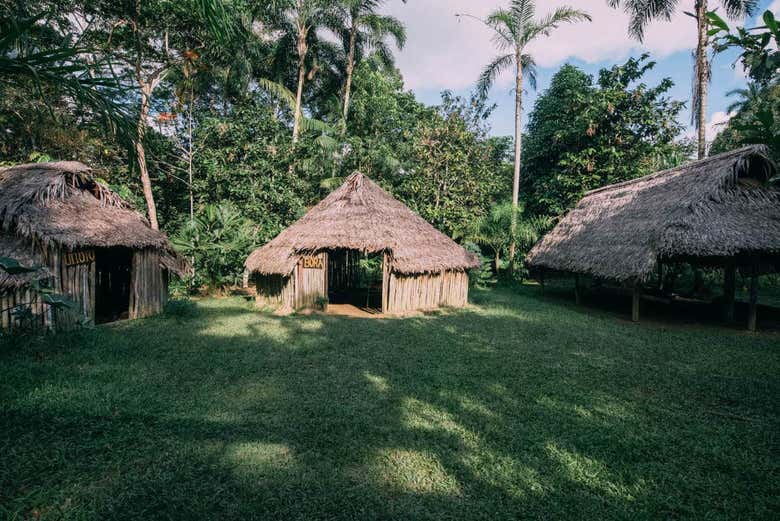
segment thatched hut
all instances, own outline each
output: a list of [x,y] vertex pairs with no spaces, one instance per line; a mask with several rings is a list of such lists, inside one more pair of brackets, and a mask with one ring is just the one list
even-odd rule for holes
[[[94,179],[88,167],[78,162],[55,162],[18,165],[0,169],[0,257],[9,257],[28,267],[36,267],[35,271],[16,274],[0,273],[0,330],[14,326],[14,311],[24,306],[30,307],[40,325],[49,328],[65,329],[80,321],[106,322],[120,318],[136,318],[154,314],[162,310],[167,298],[169,272],[183,273],[187,265],[174,251],[165,235],[151,228],[146,220],[118,195]],[[38,293],[31,288],[33,281],[45,281],[52,291],[66,296],[78,304],[78,308],[53,312],[44,305]]]
[[259,304],[276,306],[290,310],[312,307],[318,298],[328,298],[331,303],[355,284],[359,260],[369,254],[381,256],[381,290],[376,308],[385,313],[399,313],[436,308],[442,306],[460,307],[466,305],[468,292],[468,270],[480,265],[479,259],[440,232],[365,176],[357,172],[348,177],[345,183],[313,208],[302,218],[247,258],[246,268],[256,279]]
[[526,263],[537,272],[546,270],[579,274],[626,283],[634,288],[634,318],[638,319],[639,294],[641,285],[665,263],[685,262],[700,266],[720,267],[725,269],[725,293],[732,317],[736,269],[752,277],[751,317],[749,327],[755,328],[755,303],[758,274],[780,271],[780,192],[767,183],[777,170],[762,146],[750,146],[640,178],[590,191],[529,253]]

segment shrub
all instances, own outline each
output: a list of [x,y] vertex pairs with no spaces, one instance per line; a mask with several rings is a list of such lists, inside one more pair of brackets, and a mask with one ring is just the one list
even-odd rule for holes
[[185,224],[173,238],[174,245],[193,263],[194,275],[191,281],[191,287],[205,287],[208,291],[221,290],[241,282],[244,262],[250,251],[257,246],[257,229],[231,202],[224,201],[217,205],[205,204],[196,215],[194,220]]

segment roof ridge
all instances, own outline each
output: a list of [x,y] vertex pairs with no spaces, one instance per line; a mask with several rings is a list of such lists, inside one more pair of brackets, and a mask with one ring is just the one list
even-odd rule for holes
[[694,167],[706,165],[713,162],[725,160],[731,156],[741,156],[751,151],[757,153],[763,153],[765,147],[758,145],[748,145],[743,147],[705,158],[688,162],[669,169],[656,172],[636,178],[608,185],[591,190],[584,193],[583,197],[587,197],[599,193],[631,185],[643,181],[655,179],[683,171]]

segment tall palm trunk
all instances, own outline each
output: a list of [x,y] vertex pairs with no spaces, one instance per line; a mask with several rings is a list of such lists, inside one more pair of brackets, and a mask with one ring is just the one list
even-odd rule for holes
[[148,215],[151,227],[155,230],[159,230],[156,207],[152,190],[151,182],[147,166],[143,142],[150,105],[151,96],[154,84],[144,82],[139,79],[141,90],[141,102],[139,118],[137,124],[137,133],[135,146],[137,158],[142,184],[143,193],[147,207]]
[[306,41],[307,32],[305,28],[299,28],[298,45],[297,44],[299,58],[297,90],[294,119],[293,134],[293,144],[297,143],[299,137],[300,127],[300,122],[302,114],[302,97],[305,79],[305,60],[308,49]]
[[514,273],[515,263],[515,251],[516,249],[515,238],[517,223],[519,199],[519,193],[520,171],[522,147],[521,121],[522,101],[523,72],[522,65],[522,49],[518,49],[516,53],[516,84],[515,129],[515,145],[514,168],[512,199],[512,209],[510,235],[511,239],[509,249],[509,267],[510,273]]
[[194,223],[194,200],[193,177],[193,158],[194,154],[193,150],[193,112],[194,92],[192,84],[190,85],[189,99],[187,109],[187,121],[188,125],[187,134],[187,158],[188,180],[189,201],[190,209],[190,223]]
[[707,92],[709,77],[709,64],[707,58],[707,48],[708,42],[706,12],[707,12],[707,0],[697,0],[695,6],[698,35],[696,54],[696,83],[695,94],[698,98],[696,120],[698,128],[698,158],[703,159],[707,154],[706,129]]
[[345,127],[348,115],[350,101],[352,77],[353,76],[355,56],[357,29],[353,23],[350,35],[350,39],[346,70],[346,74],[347,72],[344,95],[343,116]]

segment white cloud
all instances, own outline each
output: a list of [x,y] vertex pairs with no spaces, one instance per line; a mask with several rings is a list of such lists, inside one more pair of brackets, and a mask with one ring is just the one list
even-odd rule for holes
[[[719,111],[714,113],[713,113],[706,125],[706,136],[708,142],[712,142],[718,134],[726,128],[726,125],[735,114],[736,113],[727,113],[724,111]],[[695,139],[697,136],[697,131],[691,127],[684,135],[688,138]]]
[[723,111],[718,111],[713,114],[707,124],[707,140],[711,141],[721,132],[725,129],[726,125],[735,114],[733,113],[727,113]]
[[[420,89],[466,88],[475,82],[481,70],[498,52],[491,43],[491,32],[478,21],[471,19],[458,20],[454,13],[466,13],[482,18],[495,9],[508,4],[508,0],[416,0],[407,4],[394,0],[387,4],[386,11],[400,18],[407,25],[408,39],[406,48],[398,56],[398,63],[409,88]],[[655,21],[647,28],[645,41],[641,44],[627,35],[628,16],[621,11],[610,8],[605,0],[561,0],[561,2],[539,2],[537,17],[544,16],[556,6],[564,3],[589,12],[593,19],[591,23],[584,22],[572,25],[564,24],[549,37],[535,42],[529,49],[541,67],[552,67],[570,58],[578,58],[588,62],[622,59],[635,52],[646,50],[658,58],[696,46],[695,21],[682,13],[693,9],[694,0],[681,0],[677,13],[671,21]],[[509,74],[499,81],[500,86],[509,86]]]

